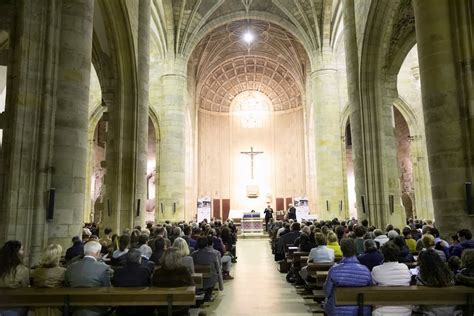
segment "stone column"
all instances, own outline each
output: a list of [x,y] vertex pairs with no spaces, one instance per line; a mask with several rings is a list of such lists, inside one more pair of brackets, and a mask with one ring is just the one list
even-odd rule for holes
[[[139,17],[138,32],[132,36],[137,36],[137,49],[133,51],[123,50],[117,53],[117,58],[121,68],[119,75],[120,84],[116,86],[116,92],[110,95],[103,95],[103,99],[107,105],[109,118],[107,130],[105,192],[103,221],[102,228],[110,227],[114,232],[120,233],[124,228],[132,228],[137,225],[144,225],[144,214],[146,210],[146,177],[149,109],[148,103],[149,67],[150,8],[150,0],[139,1]],[[133,39],[123,34],[127,29],[126,25],[122,24],[114,34],[118,42],[125,47],[133,46]],[[120,5],[110,1],[112,10],[120,10]],[[140,207],[139,217],[136,211]]]
[[472,141],[473,135],[466,120],[472,119],[472,100],[468,97],[473,85],[466,86],[465,76],[472,78],[472,57],[463,50],[466,45],[472,45],[471,38],[463,36],[466,27],[473,29],[464,18],[467,10],[462,9],[463,5],[467,9],[469,1],[458,1],[440,0],[434,5],[429,1],[415,0],[413,4],[415,15],[416,31],[420,73],[423,109],[425,122],[426,139],[431,178],[434,213],[436,223],[442,234],[452,234],[457,230],[464,227],[473,229],[474,219],[465,212],[466,202],[464,187],[464,181],[472,181]]
[[342,152],[342,139],[340,123],[340,106],[338,100],[336,69],[329,64],[327,64],[312,72],[311,76],[312,86],[312,96],[314,111],[316,174],[317,190],[316,203],[318,212],[323,219],[327,219],[336,217],[341,218],[345,206],[343,173]]
[[161,92],[160,101],[157,107],[160,123],[159,169],[158,175],[159,179],[156,208],[156,218],[161,221],[165,219],[180,220],[184,219],[185,199],[185,117],[187,86],[186,69],[186,61],[177,58],[165,61],[163,74],[160,80],[161,88]]
[[368,212],[363,213],[362,200],[361,195],[365,200],[365,206],[367,210],[368,203],[366,187],[366,178],[364,160],[362,118],[360,100],[359,77],[359,64],[355,21],[354,4],[354,0],[343,0],[344,26],[344,37],[348,93],[350,112],[350,122],[352,142],[352,156],[354,172],[357,209],[357,215],[359,220],[368,219]]
[[135,169],[135,184],[134,188],[136,201],[140,200],[140,211],[139,216],[134,215],[134,226],[138,225],[145,226],[145,217],[147,197],[147,181],[148,137],[149,109],[149,78],[150,56],[150,21],[151,17],[150,4],[150,0],[140,0],[139,5],[138,45],[138,98],[137,121],[137,134],[135,158],[136,162]]
[[80,235],[82,230],[86,171],[87,158],[88,108],[92,43],[93,16],[94,0],[71,0],[64,3],[62,7],[61,20],[60,46],[58,63],[57,106],[55,118],[53,172],[52,187],[56,188],[56,198],[54,218],[49,227],[49,243],[58,243],[65,247],[69,246],[71,237],[75,235]]

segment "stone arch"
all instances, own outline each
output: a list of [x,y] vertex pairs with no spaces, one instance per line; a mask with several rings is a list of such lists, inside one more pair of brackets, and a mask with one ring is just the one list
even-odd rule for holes
[[[389,131],[392,120],[392,106],[398,95],[394,82],[396,82],[396,76],[387,72],[387,61],[391,59],[391,52],[400,37],[393,38],[394,31],[398,26],[401,5],[407,2],[403,0],[397,1],[377,1],[370,4],[364,35],[360,60],[360,71],[361,117],[363,124],[364,160],[367,179],[366,183],[367,201],[369,216],[369,221],[379,226],[383,226],[388,223],[398,223],[403,226],[405,214],[402,210],[402,203],[399,192],[397,163],[395,159],[385,159],[381,157],[396,157],[394,136]],[[389,201],[392,197],[395,203],[392,210]]]

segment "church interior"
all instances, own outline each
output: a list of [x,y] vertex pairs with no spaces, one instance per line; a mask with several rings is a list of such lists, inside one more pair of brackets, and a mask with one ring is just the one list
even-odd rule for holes
[[[411,225],[421,233],[425,226],[436,227],[435,237],[446,241],[446,261],[450,255],[452,235],[464,238],[461,229],[474,229],[474,112],[473,57],[474,3],[467,0],[0,0],[0,244],[13,240],[21,242],[26,266],[40,263],[48,245],[61,245],[63,257],[74,236],[82,236],[91,224],[101,232],[108,228],[118,236],[137,227],[152,229],[153,225],[197,226],[204,217],[211,224],[235,222],[240,261],[232,266],[233,281],[226,282],[224,293],[207,307],[207,315],[249,315],[264,311],[277,315],[311,315],[304,300],[277,270],[268,241],[269,234],[277,248],[276,230],[292,223],[289,210],[295,202],[298,223],[321,230],[325,220],[335,233],[342,220],[347,225],[345,234],[358,236],[356,225],[383,230],[389,226],[402,230]],[[260,235],[247,237],[242,234],[246,214],[252,210],[257,212]],[[272,206],[271,225],[277,225],[274,237],[262,210]],[[260,302],[245,306],[248,300]]]

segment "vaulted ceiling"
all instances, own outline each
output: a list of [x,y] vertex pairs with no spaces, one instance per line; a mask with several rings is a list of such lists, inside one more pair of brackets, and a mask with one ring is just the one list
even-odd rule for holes
[[321,49],[325,46],[329,46],[335,33],[332,21],[340,0],[153,0],[152,14],[153,22],[153,37],[157,53],[163,57],[170,53],[183,56],[187,59],[201,39],[214,28],[230,22],[245,19],[261,20],[277,24],[285,28],[297,38],[308,52],[314,52]]
[[[197,46],[189,62],[194,66],[189,68],[195,71],[197,101],[200,107],[207,110],[221,112],[228,112],[231,103],[235,96],[244,91],[252,90],[264,93],[271,101],[275,111],[286,110],[298,107],[302,104],[302,97],[304,89],[305,75],[308,59],[302,45],[290,34],[280,27],[267,22],[252,20],[243,20],[229,23],[216,29],[205,37]],[[248,31],[255,35],[255,40],[249,44],[242,40],[243,34]]]

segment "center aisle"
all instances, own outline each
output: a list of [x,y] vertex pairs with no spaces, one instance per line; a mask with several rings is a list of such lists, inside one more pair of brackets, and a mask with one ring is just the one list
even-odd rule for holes
[[271,250],[268,239],[239,239],[237,245],[237,250],[238,262],[233,265],[231,274],[236,279],[224,282],[224,291],[220,292],[214,302],[204,309],[208,316],[221,315],[256,315],[260,316],[269,315],[287,315],[304,316],[312,314],[305,305],[303,300],[296,292],[295,288],[285,280],[285,274],[278,273]]

